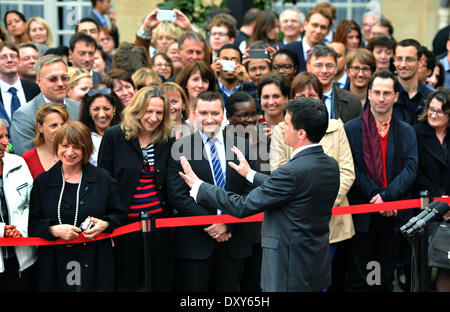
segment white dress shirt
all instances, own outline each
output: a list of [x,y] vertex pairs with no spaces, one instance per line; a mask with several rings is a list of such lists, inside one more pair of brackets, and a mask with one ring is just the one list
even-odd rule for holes
[[2,94],[3,104],[7,114],[11,121],[11,107],[12,93],[8,92],[8,90],[12,87],[16,88],[17,90],[17,95],[20,101],[21,106],[22,106],[27,103],[24,91],[20,79],[16,79],[18,80],[12,85],[9,85],[9,84],[2,80],[0,80],[1,96]]

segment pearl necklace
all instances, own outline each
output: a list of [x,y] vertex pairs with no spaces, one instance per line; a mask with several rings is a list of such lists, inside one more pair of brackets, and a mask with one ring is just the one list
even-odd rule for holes
[[[61,167],[62,179],[63,183],[59,198],[57,210],[57,213],[59,224],[62,224],[61,217],[61,204],[64,191],[65,187],[65,182],[63,170]],[[77,219],[78,215],[79,205],[79,194],[81,186],[83,172],[81,171],[79,184],[77,189],[76,200],[75,215],[74,222],[74,226],[76,226]]]

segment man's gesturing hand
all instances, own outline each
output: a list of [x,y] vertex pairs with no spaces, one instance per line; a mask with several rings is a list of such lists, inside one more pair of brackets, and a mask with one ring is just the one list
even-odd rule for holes
[[234,145],[231,149],[236,155],[239,161],[239,165],[236,165],[236,164],[232,162],[228,162],[228,165],[236,171],[242,176],[245,178],[250,171],[251,169],[247,161],[241,151],[235,146]]

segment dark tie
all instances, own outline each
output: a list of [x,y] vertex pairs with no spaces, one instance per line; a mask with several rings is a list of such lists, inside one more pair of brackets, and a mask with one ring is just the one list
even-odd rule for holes
[[[216,185],[217,186],[221,188],[225,188],[225,178],[221,165],[220,160],[215,144],[218,140],[214,138],[208,138],[208,142],[210,143],[211,149],[211,160],[213,168],[214,177]],[[222,213],[219,209],[217,214],[221,214]]]
[[13,87],[10,87],[8,91],[9,92],[12,94],[11,105],[11,117],[10,119],[12,120],[13,115],[16,110],[19,109],[20,105],[20,101],[17,95],[17,89]]

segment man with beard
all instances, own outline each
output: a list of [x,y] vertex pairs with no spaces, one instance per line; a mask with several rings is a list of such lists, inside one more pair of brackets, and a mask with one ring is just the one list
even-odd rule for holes
[[[229,96],[238,91],[244,91],[249,93],[254,99],[257,98],[256,90],[253,81],[251,81],[245,67],[241,64],[242,54],[238,48],[232,44],[225,45],[218,51],[218,55],[215,61],[211,66],[211,67],[215,72],[218,77],[217,79],[218,83],[218,89],[217,91],[222,97],[225,102]],[[234,62],[234,68],[232,63],[228,63],[229,61]]]
[[412,125],[417,121],[418,117],[422,114],[425,100],[432,91],[419,81],[418,75],[419,63],[423,53],[422,47],[420,43],[413,39],[406,39],[399,42],[395,50],[394,63],[398,77],[399,87],[399,94],[398,99],[394,106],[393,113],[397,118]]

